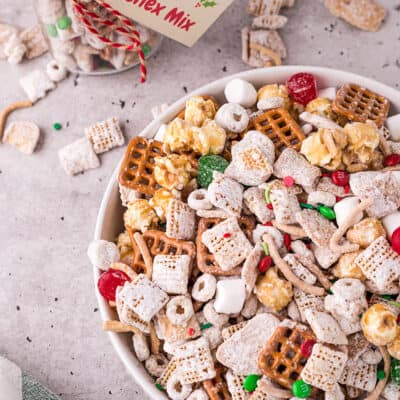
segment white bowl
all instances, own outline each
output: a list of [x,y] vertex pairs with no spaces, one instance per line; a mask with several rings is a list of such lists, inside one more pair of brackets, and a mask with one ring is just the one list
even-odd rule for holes
[[[258,87],[268,83],[284,83],[290,75],[303,71],[310,72],[316,76],[320,88],[335,86],[350,82],[364,86],[388,98],[392,104],[391,113],[400,112],[400,92],[388,86],[356,74],[326,68],[302,66],[285,66],[253,70],[247,71],[218,80],[203,86],[174,103],[164,113],[145,128],[139,135],[151,138],[162,123],[167,123],[177,115],[184,107],[186,99],[194,95],[204,94],[211,95],[221,102],[225,101],[224,96],[224,88],[227,82],[234,78],[243,78]],[[123,209],[120,201],[117,180],[119,165],[114,172],[103,197],[98,216],[95,231],[95,239],[103,239],[113,241],[123,229],[122,216]],[[131,375],[141,386],[151,399],[162,400],[168,399],[166,395],[155,388],[153,381],[141,364],[135,357],[132,348],[131,335],[125,334],[107,333],[116,351]],[[99,306],[103,320],[116,318],[115,312],[96,290]],[[97,281],[101,272],[94,268],[94,279],[97,289]]]

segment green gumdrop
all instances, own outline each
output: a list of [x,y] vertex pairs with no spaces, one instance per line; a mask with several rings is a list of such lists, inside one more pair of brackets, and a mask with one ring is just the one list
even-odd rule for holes
[[223,157],[216,155],[207,155],[200,157],[199,162],[198,173],[197,180],[200,186],[204,188],[208,188],[209,184],[213,181],[213,171],[217,171],[223,173],[229,164]]
[[72,21],[70,17],[68,16],[63,16],[57,20],[57,26],[60,30],[64,30],[69,28],[72,24]]
[[400,386],[400,360],[392,358],[391,367],[391,379],[396,385]]
[[248,392],[253,392],[257,387],[258,380],[260,379],[260,376],[255,374],[247,375],[243,383],[243,388]]
[[48,24],[50,25],[47,25],[47,30],[48,36],[53,37],[53,38],[58,36],[58,33],[56,25],[52,24]]
[[311,386],[302,380],[298,380],[293,383],[292,388],[292,392],[295,397],[300,398],[307,398],[311,393]]
[[333,209],[329,207],[325,206],[320,206],[318,209],[318,210],[322,216],[329,220],[334,220],[336,217],[336,215]]

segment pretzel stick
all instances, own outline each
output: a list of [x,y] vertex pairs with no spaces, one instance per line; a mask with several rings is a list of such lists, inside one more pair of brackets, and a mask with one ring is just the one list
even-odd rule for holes
[[333,157],[337,154],[337,147],[334,141],[333,136],[331,130],[324,130],[322,135],[324,140],[324,142],[328,150],[329,154]]
[[250,43],[249,46],[250,49],[253,49],[258,51],[266,56],[271,58],[276,66],[282,64],[281,58],[280,57],[277,53],[272,50],[265,47],[256,43]]
[[142,236],[139,232],[135,232],[133,236],[135,240],[143,258],[146,268],[146,275],[151,281],[152,277],[153,263],[152,258],[149,251],[146,243]]
[[307,237],[307,235],[304,230],[300,227],[295,226],[291,225],[278,223],[276,220],[273,220],[272,223],[274,227],[284,232],[297,237]]
[[345,220],[341,225],[334,233],[330,239],[329,244],[330,249],[335,252],[346,253],[356,251],[359,249],[359,245],[355,244],[348,244],[340,245],[339,243],[343,236],[349,228],[353,225],[353,221],[355,217],[356,217],[358,213],[362,212],[372,204],[373,200],[372,199],[368,199],[360,202],[351,212]]
[[107,321],[103,321],[103,323],[102,327],[104,331],[107,331],[117,333],[127,333],[131,332],[137,334],[141,333],[141,331],[134,327],[129,325],[123,324],[122,322],[115,320],[105,320]]
[[376,386],[374,390],[364,399],[367,400],[377,400],[379,399],[380,395],[385,387],[389,377],[390,373],[390,369],[391,361],[390,356],[386,348],[387,347],[379,346],[378,347],[383,357],[384,361],[384,366],[385,378],[379,381]]
[[319,296],[323,296],[325,294],[325,290],[322,288],[308,284],[297,277],[293,272],[290,267],[281,257],[279,253],[274,240],[270,234],[264,234],[263,239],[267,244],[271,256],[275,264],[289,282],[291,282],[294,286],[308,294]]
[[330,288],[332,284],[329,280],[325,275],[318,265],[314,263],[306,257],[304,257],[298,254],[295,254],[295,257],[316,276],[318,280],[326,290],[330,289]]
[[16,102],[11,104],[1,111],[0,116],[0,140],[2,137],[3,133],[9,114],[18,109],[30,107],[34,104],[30,101],[19,101],[21,102]]
[[265,392],[267,392],[269,395],[274,396],[283,399],[287,399],[292,398],[293,394],[289,391],[284,389],[281,389],[276,387],[272,384],[266,382],[266,381],[262,380],[258,383],[258,387]]
[[159,354],[160,350],[161,343],[155,332],[154,323],[151,323],[150,326],[150,334],[151,352],[153,354]]

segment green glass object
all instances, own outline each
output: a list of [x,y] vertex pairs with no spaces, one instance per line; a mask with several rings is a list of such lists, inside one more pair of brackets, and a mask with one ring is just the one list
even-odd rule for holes
[[311,394],[311,390],[312,390],[311,386],[302,380],[297,380],[293,383],[292,388],[292,392],[295,397],[302,398],[307,398]]
[[48,24],[50,25],[47,25],[47,32],[49,37],[53,37],[54,38],[58,36],[58,33],[56,25],[52,24]]
[[200,157],[199,162],[198,173],[197,180],[200,186],[204,188],[208,188],[213,179],[213,171],[217,171],[223,173],[229,164],[223,157],[216,155],[208,155]]
[[324,217],[329,220],[333,220],[336,219],[336,215],[333,209],[329,207],[325,206],[319,206],[318,209],[319,213]]
[[391,378],[394,383],[399,386],[400,386],[400,360],[392,358],[391,367]]
[[64,17],[60,17],[57,21],[57,27],[61,30],[65,30],[69,28],[72,24],[72,21],[70,17],[68,16],[62,16]]
[[260,376],[255,374],[247,375],[243,383],[243,388],[248,392],[253,392],[257,387],[258,380],[260,379]]

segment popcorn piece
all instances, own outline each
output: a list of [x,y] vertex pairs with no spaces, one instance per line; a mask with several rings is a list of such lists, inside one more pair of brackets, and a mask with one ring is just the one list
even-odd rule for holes
[[191,258],[187,255],[155,255],[153,263],[152,281],[169,294],[187,294]]
[[394,231],[399,227],[400,227],[400,211],[396,211],[383,217],[381,221],[386,231],[388,237],[391,237]]
[[146,230],[157,227],[158,222],[158,218],[154,210],[150,205],[148,200],[144,199],[138,199],[128,204],[128,208],[124,214],[124,223],[126,227],[134,231],[141,231],[143,234]]
[[306,112],[327,117],[328,118],[333,119],[332,110],[332,101],[327,98],[320,97],[320,93],[318,93],[318,97],[316,99],[312,100],[307,104],[306,108]]
[[52,60],[50,61],[49,61],[46,67],[46,72],[49,78],[54,82],[59,82],[66,78],[68,73],[68,70],[56,60]]
[[127,306],[131,309],[141,318],[146,322],[150,321],[153,317],[168,301],[168,295],[155,284],[148,279],[145,275],[140,274],[130,283],[126,283],[120,294],[121,298]]
[[124,207],[128,207],[129,204],[141,198],[141,194],[137,191],[128,187],[124,186],[123,185],[119,183],[119,189],[121,202]]
[[193,286],[192,291],[192,296],[195,301],[205,302],[213,298],[216,290],[216,283],[217,285],[216,279],[213,275],[209,274],[202,274],[197,279]]
[[284,106],[284,100],[280,97],[270,97],[272,98],[262,99],[257,102],[257,109],[263,111],[272,110],[270,109],[279,108],[283,108]]
[[26,51],[25,55],[27,59],[32,59],[37,57],[43,54],[48,51],[48,45],[41,28],[39,23],[31,28],[25,30],[20,34],[20,38],[25,46],[26,47]]
[[322,204],[329,207],[333,207],[336,203],[336,196],[331,193],[322,191],[315,191],[310,193],[309,193],[307,201],[307,203],[317,206],[318,204]]
[[353,252],[347,253],[341,255],[338,262],[332,270],[335,277],[340,278],[352,278],[361,280],[365,280],[365,276],[361,270],[354,262],[356,258],[361,252],[361,250]]
[[386,236],[385,230],[382,224],[378,219],[372,218],[366,218],[347,231],[346,237],[350,242],[358,244],[364,248],[368,247],[374,240],[381,236]]
[[250,187],[252,188],[247,189],[243,194],[244,205],[249,209],[251,213],[255,214],[259,222],[263,224],[273,219],[274,215],[274,212],[265,206],[265,201],[264,190],[254,187]]
[[263,313],[256,316],[247,322],[246,326],[236,332],[222,343],[217,350],[216,357],[218,361],[232,370],[235,375],[248,375],[260,372],[258,365],[258,357],[260,352],[264,346],[265,342],[273,333],[279,322],[278,318],[271,314]]
[[33,153],[38,142],[39,141],[40,133],[39,127],[34,123],[29,121],[20,121],[16,122],[9,124],[4,133],[3,142],[11,144],[23,153],[27,154],[31,154]]
[[177,348],[175,352],[175,357],[182,383],[186,384],[190,384],[214,378],[216,373],[214,367],[214,363],[207,340],[203,337],[193,341],[188,342]]
[[187,297],[182,295],[183,296],[176,296],[171,299],[168,303],[166,307],[166,315],[173,325],[185,325],[191,319],[194,314],[193,305],[191,299]]
[[291,283],[283,279],[279,279],[276,268],[270,268],[263,277],[260,278],[256,284],[254,291],[257,297],[260,302],[274,311],[278,312],[283,309],[291,302],[293,295],[293,291]]
[[256,103],[257,99],[257,92],[252,84],[242,79],[236,78],[229,81],[225,87],[224,93],[226,98],[229,103],[235,103],[240,105],[245,108],[251,108]]
[[317,338],[321,342],[328,343],[336,345],[345,345],[349,343],[346,336],[334,318],[327,313],[314,310],[306,310],[304,314],[307,321],[310,325]]
[[201,96],[194,96],[186,101],[185,114],[184,119],[195,126],[201,127],[207,119],[211,120],[215,118],[216,110],[215,103],[210,99],[206,99]]
[[82,138],[62,148],[58,152],[59,160],[66,173],[71,176],[80,173],[89,169],[96,168],[100,166],[100,161],[87,138]]
[[95,240],[90,243],[87,252],[88,256],[93,266],[100,269],[105,271],[109,268],[112,263],[119,261],[120,256],[119,251],[115,243],[104,240]]
[[339,383],[347,385],[363,390],[370,392],[375,388],[376,382],[377,366],[365,363],[361,359],[356,361],[348,362],[344,369],[339,381]]
[[154,196],[150,198],[149,203],[154,209],[157,215],[160,219],[161,221],[165,222],[166,220],[166,216],[169,204],[175,197],[169,190],[161,188],[155,191]]
[[245,288],[245,283],[243,279],[230,279],[228,280],[223,280],[218,282],[216,288],[216,296],[214,305],[215,309],[218,313],[230,314],[234,314],[238,313],[242,310],[245,300],[246,293]]
[[245,109],[241,105],[233,103],[226,103],[218,110],[215,116],[215,122],[223,128],[227,130],[235,133],[239,133],[245,130],[249,123],[249,117]]
[[40,70],[34,70],[20,79],[20,84],[31,102],[34,103],[45,96],[47,91],[55,89],[55,85],[49,78],[46,73]]
[[214,179],[208,188],[208,199],[215,207],[220,208],[225,211],[229,214],[233,216],[240,216],[242,207],[243,195],[243,189],[242,185],[218,172],[214,171],[213,175]]
[[96,154],[100,154],[109,151],[115,147],[124,145],[125,141],[123,134],[120,127],[118,118],[112,117],[104,121],[93,124],[85,129],[85,134],[91,143]]
[[286,187],[283,182],[279,181],[274,181],[270,186],[270,200],[272,204],[275,218],[278,223],[287,224],[293,224],[297,222],[295,217],[298,212],[302,212],[299,203],[295,194],[291,189]]
[[159,157],[155,158],[155,167],[153,172],[156,182],[161,186],[171,191],[176,190],[182,190],[190,181],[195,174],[195,170],[191,163],[191,159],[186,155],[171,154],[165,157]]
[[195,223],[195,214],[193,210],[186,204],[179,200],[173,198],[169,203],[167,210],[166,220],[167,222],[166,231],[166,235],[171,238],[175,238],[181,240],[190,240],[194,237]]
[[[335,204],[334,209],[336,216],[336,221],[339,227],[346,221],[348,216],[352,213],[353,209],[361,202],[357,197],[346,197],[340,201]],[[359,212],[351,223],[356,224],[361,221],[363,217],[363,213]]]
[[127,231],[124,231],[118,236],[117,241],[117,245],[119,252],[121,261],[127,263],[128,265],[132,265],[134,256],[133,251],[132,244],[129,235]]
[[373,281],[380,290],[384,290],[389,284],[398,279],[400,272],[400,258],[391,247],[385,237],[380,236],[367,247],[362,253],[358,255],[354,262],[362,271],[367,278]]
[[271,84],[263,86],[258,90],[258,101],[264,100],[268,100],[274,98],[280,98],[283,102],[283,108],[288,110],[292,104],[286,85]]
[[314,345],[311,356],[308,360],[301,373],[302,380],[311,385],[327,392],[330,392],[334,390],[336,384],[340,378],[345,366],[347,359],[347,354],[334,350],[324,345],[318,343]]

